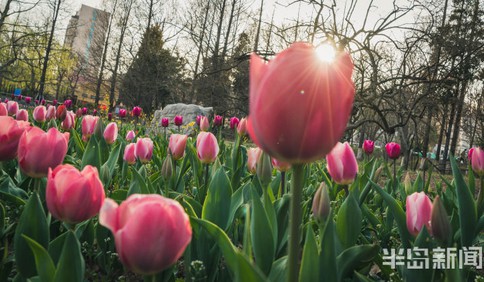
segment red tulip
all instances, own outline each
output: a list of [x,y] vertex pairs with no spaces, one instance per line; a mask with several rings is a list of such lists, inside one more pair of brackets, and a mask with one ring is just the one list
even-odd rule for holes
[[161,122],[162,127],[166,127],[165,128],[169,126],[169,119],[167,118],[163,118],[162,117]]
[[17,156],[17,150],[20,138],[25,130],[28,129],[30,124],[28,122],[15,120],[11,117],[7,116],[0,116],[0,161],[5,161],[13,159]]
[[195,121],[198,126],[200,126],[201,118],[202,116],[201,115],[197,115],[196,118],[196,120]]
[[219,148],[216,136],[209,132],[203,132],[203,131],[198,134],[196,143],[197,153],[198,157],[203,164],[208,164],[213,163],[216,159],[219,152]]
[[61,221],[73,224],[87,220],[95,216],[100,210],[105,198],[105,194],[103,186],[99,178],[97,168],[87,165],[81,172],[72,165],[67,164],[58,166],[53,170],[49,168],[47,180],[46,193],[46,201],[48,209],[52,215],[54,217]]
[[134,139],[136,135],[134,131],[132,130],[128,131],[128,132],[126,136],[126,140],[129,142],[130,142]]
[[182,207],[177,201],[158,195],[147,195],[133,194],[119,205],[113,200],[109,199],[105,200],[100,212],[99,219],[100,224],[110,229],[115,238],[116,250],[122,263],[128,268],[134,272],[146,275],[155,274],[174,264],[182,255],[185,249],[191,240],[192,232],[188,216]]
[[262,153],[262,151],[260,148],[256,147],[254,148],[249,148],[247,151],[247,158],[248,156],[247,164],[248,170],[251,174],[255,174],[256,172],[257,164],[259,160]]
[[54,99],[52,104],[54,105],[52,106],[56,106],[58,102],[56,99]]
[[110,111],[107,116],[109,122],[110,121],[111,121],[113,117],[113,115]]
[[14,101],[8,101],[6,107],[7,105],[7,110],[9,115],[11,116],[16,115],[16,114],[19,109],[18,103]]
[[136,157],[140,160],[141,163],[147,163],[151,160],[153,152],[153,143],[151,139],[149,138],[139,138],[136,143],[135,149],[135,153]]
[[183,116],[178,115],[174,117],[174,124],[177,126],[181,126],[183,123]]
[[45,106],[41,105],[35,107],[33,113],[33,117],[35,121],[40,122],[44,122],[46,121],[46,117],[47,111]]
[[363,147],[364,152],[368,155],[372,154],[374,150],[374,141],[370,140],[364,140]]
[[294,43],[267,64],[255,54],[251,55],[250,70],[250,113],[247,127],[252,140],[270,155],[282,161],[293,163],[307,163],[321,158],[331,151],[343,134],[351,113],[355,90],[351,77],[353,69],[353,64],[349,55],[345,53],[339,53],[333,62],[325,62],[319,59],[315,47],[304,43]]
[[[482,148],[476,147],[478,148],[475,148],[472,154],[472,158],[471,165],[474,172],[478,175],[482,177],[484,176],[484,151]],[[483,193],[484,193],[484,192],[480,192]]]
[[118,133],[118,128],[116,123],[114,122],[110,122],[106,127],[104,131],[103,136],[107,144],[112,144],[116,141]]
[[95,109],[93,111],[93,116],[97,116],[98,111]]
[[223,120],[222,116],[218,115],[217,114],[214,118],[213,123],[214,126],[221,126],[223,121]]
[[406,197],[406,218],[407,228],[410,234],[414,236],[418,235],[418,234],[425,225],[430,234],[432,231],[430,226],[432,207],[432,203],[424,192],[416,192]]
[[135,164],[136,162],[136,158],[135,149],[136,144],[135,143],[131,143],[127,145],[126,145],[124,153],[123,158],[128,164]]
[[230,118],[230,124],[229,124],[231,129],[237,128],[237,127],[239,123],[239,119],[237,117],[234,117]]
[[27,96],[28,97],[25,97],[24,101],[28,104],[30,104],[32,98]]
[[177,134],[172,134],[169,139],[169,150],[172,156],[173,160],[178,160],[182,158],[184,156],[185,152],[186,145],[188,137],[187,135]]
[[141,107],[135,106],[132,110],[132,115],[136,117],[139,117],[140,116],[142,111]]
[[48,170],[49,168],[53,168],[62,163],[67,152],[69,137],[69,133],[61,133],[55,128],[51,128],[46,132],[37,127],[33,127],[24,132],[19,141],[18,156],[19,166],[24,173],[31,177],[37,178],[47,176]]
[[70,108],[72,105],[72,100],[68,99],[69,100],[65,100],[63,104],[68,108]]
[[273,167],[277,169],[277,170],[281,172],[285,172],[289,170],[291,168],[291,164],[289,163],[280,161],[274,158],[272,158],[272,163]]
[[28,122],[29,115],[28,114],[27,110],[23,109],[21,109],[17,112],[16,117],[17,118],[15,119],[24,121]]
[[400,156],[401,148],[399,144],[394,142],[389,142],[391,143],[387,143],[385,147],[387,154],[390,159],[396,159]]
[[6,116],[8,115],[8,111],[5,103],[1,102],[3,103],[0,103],[0,116]]
[[87,141],[94,132],[99,118],[91,115],[85,115],[82,120],[82,124],[81,122],[82,128],[82,139],[85,141]]
[[46,118],[47,121],[49,121],[55,118],[56,116],[56,110],[55,106],[49,105],[47,109]]
[[83,107],[82,110],[82,115],[87,115],[88,113],[88,109],[85,107]]
[[74,128],[75,122],[75,114],[71,111],[67,111],[66,114],[66,116],[62,122],[61,125],[64,130],[66,130],[66,131],[71,129]]
[[209,127],[210,127],[209,122],[207,117],[203,116],[202,116],[200,120],[200,130],[203,131],[208,131]]
[[468,151],[468,161],[471,162],[472,160],[472,156],[475,149],[476,148],[470,148]]
[[118,114],[120,118],[122,118],[126,117],[127,112],[126,109],[120,109]]
[[58,108],[57,106],[56,114],[56,118],[60,121],[64,121],[64,118],[65,120],[67,114],[67,110],[66,106],[62,104]]
[[332,150],[326,157],[327,163],[327,167],[328,171],[332,178],[335,183],[342,185],[346,185],[351,184],[354,180],[358,172],[358,166],[353,150],[347,142],[343,143],[338,142]]

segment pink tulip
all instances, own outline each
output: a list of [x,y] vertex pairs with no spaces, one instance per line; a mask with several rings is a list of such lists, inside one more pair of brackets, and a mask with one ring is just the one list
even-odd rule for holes
[[216,159],[219,152],[219,148],[216,136],[209,132],[203,132],[203,131],[198,134],[196,143],[197,153],[198,157],[203,164],[208,164],[213,163]]
[[169,119],[167,118],[163,118],[162,117],[161,122],[162,127],[166,127],[165,128],[169,126]]
[[99,178],[97,168],[87,165],[81,172],[72,165],[67,164],[58,166],[53,170],[49,168],[47,177],[46,196],[46,201],[48,209],[53,217],[64,222],[74,224],[87,220],[95,216],[100,210],[105,198],[105,194],[103,186]]
[[17,118],[15,119],[24,121],[28,122],[29,115],[28,114],[27,110],[23,109],[21,109],[17,112],[16,117]]
[[131,130],[127,132],[126,139],[129,143],[130,142],[134,139],[136,135],[134,131],[132,130]]
[[372,154],[374,150],[374,141],[370,140],[364,140],[363,147],[364,152],[368,155]]
[[70,108],[72,105],[72,100],[68,99],[69,100],[65,100],[63,104],[68,108]]
[[430,220],[431,222],[432,203],[428,197],[424,192],[416,192],[406,197],[406,218],[407,228],[410,234],[414,236],[418,235],[418,234],[425,225],[430,234],[431,232]]
[[352,111],[355,88],[351,78],[353,70],[353,64],[349,55],[343,52],[338,53],[332,62],[326,62],[319,59],[315,47],[305,43],[294,43],[287,49],[278,54],[274,59],[267,63],[255,54],[251,55],[250,68],[250,114],[247,126],[248,131],[253,141],[266,152],[277,159],[291,163],[308,163],[324,157],[334,146],[343,134]]
[[132,115],[136,117],[139,117],[141,115],[142,111],[141,107],[135,106],[132,110]]
[[8,115],[8,111],[5,103],[1,102],[0,105],[0,116],[6,116]]
[[75,115],[72,111],[68,111],[67,110],[65,119],[62,121],[61,126],[63,129],[67,131],[73,128],[74,128],[75,122]]
[[50,105],[49,107],[48,105],[46,116],[46,120],[49,121],[55,118],[56,116],[56,110],[55,106]]
[[118,128],[116,123],[114,122],[110,122],[106,127],[104,131],[103,136],[107,144],[112,144],[116,141],[118,134]]
[[221,126],[223,121],[223,120],[222,116],[218,115],[217,114],[214,118],[213,123],[214,126]]
[[327,167],[328,171],[332,178],[335,183],[342,185],[346,185],[351,184],[354,180],[358,172],[358,166],[353,150],[347,142],[343,143],[338,142],[332,150],[326,157],[327,163]]
[[35,107],[33,112],[33,116],[34,120],[41,123],[46,121],[46,117],[47,111],[45,106],[41,105],[40,105],[36,107]]
[[152,140],[149,138],[139,138],[136,143],[135,152],[136,157],[140,160],[141,163],[147,163],[151,160],[153,152],[153,145],[154,147]]
[[401,148],[399,144],[394,142],[389,142],[391,143],[387,143],[385,147],[387,154],[390,159],[397,159],[400,155]]
[[475,149],[476,148],[470,148],[468,151],[468,161],[471,162],[472,160],[472,156]]
[[183,123],[183,116],[177,115],[174,118],[174,124],[177,126],[181,126]]
[[173,160],[178,160],[182,158],[184,156],[185,152],[186,145],[188,137],[187,135],[177,134],[172,134],[169,139],[169,150],[172,156]]
[[472,159],[471,163],[473,171],[482,178],[484,175],[484,151],[482,148],[476,147],[478,148],[475,148],[472,154]]
[[174,264],[182,255],[185,249],[191,240],[192,232],[188,216],[182,207],[177,201],[153,194],[149,195],[134,194],[128,197],[120,206],[114,200],[106,199],[100,211],[99,220],[100,224],[110,229],[115,238],[116,250],[122,263],[128,268],[134,272],[146,275],[155,274]]
[[58,101],[55,99],[54,99],[52,103],[54,105],[52,106],[57,106]]
[[256,172],[257,164],[259,160],[262,153],[262,151],[260,148],[256,147],[254,148],[249,148],[247,151],[247,155],[248,159],[247,162],[248,170],[251,174],[255,174]]
[[247,120],[246,118],[242,118],[239,122],[238,126],[237,127],[237,131],[239,135],[243,136],[247,134]]
[[202,116],[200,120],[200,130],[203,131],[208,131],[209,127],[210,127],[209,122],[207,117],[203,116]]
[[24,101],[28,104],[29,104],[31,103],[31,99],[33,98],[26,96],[28,97],[25,97]]
[[0,116],[0,161],[5,161],[14,159],[17,155],[17,150],[19,143],[19,141],[24,131],[28,129],[30,124],[24,121],[18,121],[9,116]]
[[195,123],[196,121],[197,126],[200,126],[201,122],[201,118],[202,116],[201,115],[197,115],[196,118]]
[[271,161],[274,168],[281,172],[285,172],[289,170],[291,168],[291,164],[289,163],[280,161],[274,158],[270,158],[272,159]]
[[82,117],[83,113],[82,109],[80,108],[78,108],[76,112],[76,118],[78,118]]
[[14,101],[8,101],[7,104],[7,110],[9,115],[11,116],[16,115],[16,114],[19,109],[18,103]]
[[81,122],[82,128],[82,139],[85,141],[87,141],[94,132],[99,118],[91,115],[85,115],[82,120],[82,124]]
[[87,115],[88,113],[88,109],[85,107],[83,107],[82,110],[82,115]]
[[55,128],[51,128],[46,132],[37,127],[33,127],[24,132],[19,141],[18,156],[19,166],[24,173],[31,177],[37,178],[47,176],[48,170],[49,168],[53,168],[62,163],[67,152],[69,137],[69,133],[61,133]]
[[93,111],[93,116],[97,116],[98,111],[95,109]]
[[120,109],[118,114],[120,118],[122,118],[126,117],[127,113],[126,109]]
[[237,128],[238,125],[240,121],[239,120],[237,117],[234,117],[230,118],[230,124],[229,124],[231,129]]
[[135,148],[136,144],[135,143],[131,143],[127,145],[126,145],[123,158],[128,164],[132,164],[131,165],[136,163],[136,159]]

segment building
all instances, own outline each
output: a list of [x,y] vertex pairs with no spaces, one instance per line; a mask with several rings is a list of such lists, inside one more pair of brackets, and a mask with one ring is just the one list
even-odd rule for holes
[[72,48],[73,53],[76,53],[80,61],[80,67],[83,71],[80,74],[79,80],[80,84],[75,94],[79,100],[89,103],[94,103],[95,95],[93,88],[86,85],[95,80],[99,73],[110,16],[108,12],[85,5],[82,5],[80,10],[70,20],[66,32],[64,46]]

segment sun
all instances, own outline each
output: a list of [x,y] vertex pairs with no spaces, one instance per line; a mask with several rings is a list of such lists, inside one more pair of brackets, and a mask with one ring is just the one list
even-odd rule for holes
[[323,44],[317,47],[316,48],[316,54],[318,58],[319,59],[324,62],[332,62],[334,59],[336,55],[336,53],[335,48],[331,45],[327,44]]

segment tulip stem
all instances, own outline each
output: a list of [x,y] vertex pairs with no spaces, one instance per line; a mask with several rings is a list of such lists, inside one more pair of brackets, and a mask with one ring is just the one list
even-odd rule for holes
[[282,171],[281,174],[281,184],[279,193],[279,197],[282,197],[285,193],[286,192],[285,189],[285,171]]
[[289,222],[290,226],[289,241],[288,268],[288,272],[287,281],[291,282],[298,281],[299,269],[299,261],[300,247],[299,243],[300,235],[300,227],[302,219],[302,208],[301,204],[302,198],[302,191],[304,180],[304,166],[301,164],[297,164],[293,166],[293,172],[291,188],[291,192],[290,217]]
[[484,211],[484,176],[480,176],[480,186],[481,184],[480,190],[478,194],[477,205],[478,216],[481,216]]
[[39,192],[40,194],[41,186],[41,178],[35,178],[34,181],[34,192],[40,195]]
[[396,193],[397,188],[396,177],[396,159],[393,159],[393,185],[394,183],[393,188],[394,191],[392,192]]

